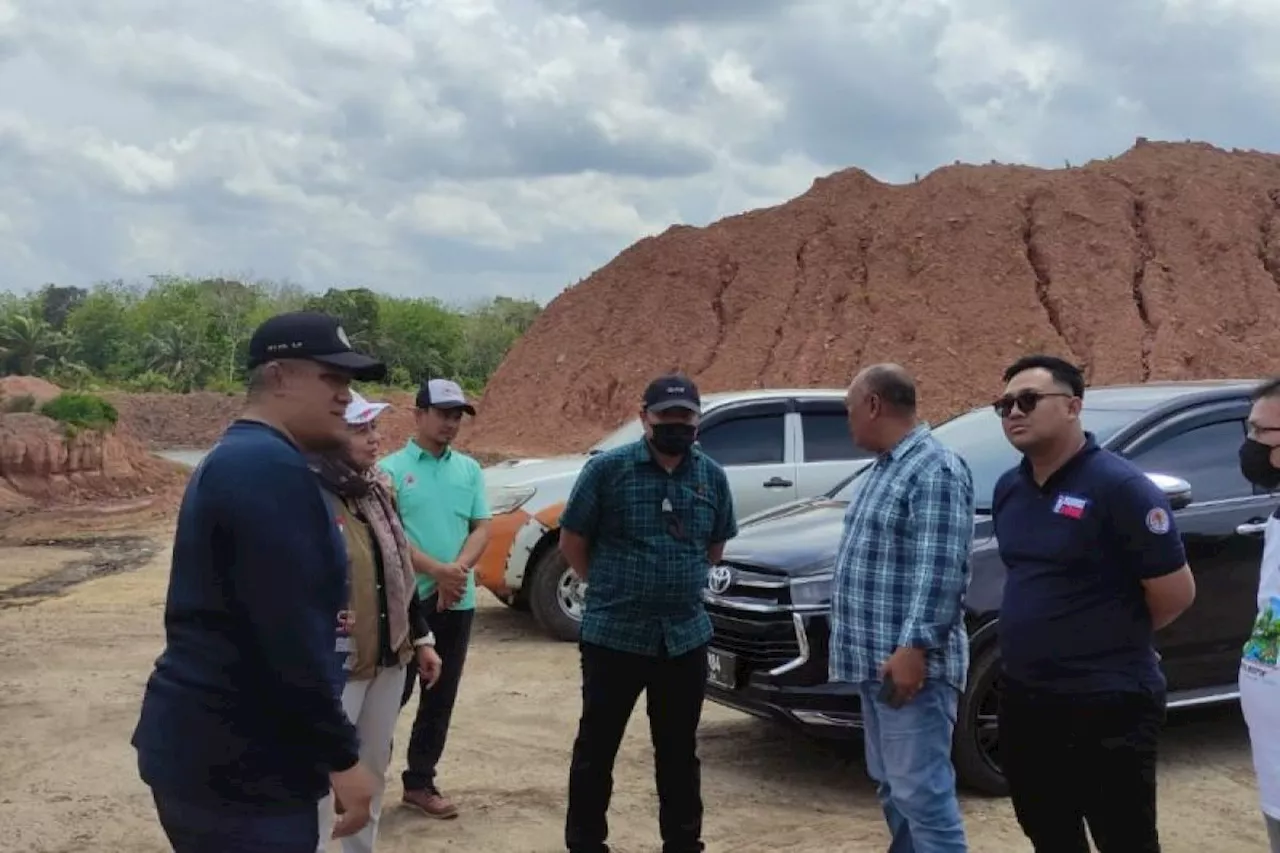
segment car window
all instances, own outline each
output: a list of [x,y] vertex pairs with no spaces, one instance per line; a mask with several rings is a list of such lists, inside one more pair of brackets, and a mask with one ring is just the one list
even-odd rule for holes
[[[1021,456],[1008,442],[1003,433],[999,419],[989,406],[983,406],[941,423],[933,429],[934,436],[964,459],[969,466],[974,480],[976,510],[981,513],[990,511],[995,484],[1005,472],[1019,463]],[[1131,410],[1090,408],[1086,403],[1081,415],[1084,428],[1093,434],[1099,443],[1105,443],[1119,430],[1133,421],[1138,414]],[[833,500],[848,500],[859,475],[868,470],[870,466],[860,470],[829,493]]]
[[1252,486],[1239,471],[1238,450],[1245,436],[1244,420],[1229,420],[1199,426],[1173,436],[1135,455],[1132,460],[1145,472],[1171,475],[1186,480],[1192,486],[1192,496],[1195,503],[1248,496],[1254,492]]
[[806,462],[860,459],[869,455],[854,444],[850,435],[847,417],[840,412],[804,412],[802,416],[802,424],[804,448],[804,458]]
[[703,452],[722,465],[745,465],[779,463],[785,461],[785,421],[782,413],[732,419],[708,425],[699,431],[699,444]]

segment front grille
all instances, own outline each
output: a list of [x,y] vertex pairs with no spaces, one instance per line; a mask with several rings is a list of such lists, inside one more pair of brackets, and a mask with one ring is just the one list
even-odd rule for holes
[[712,646],[734,654],[748,669],[771,668],[795,659],[801,652],[791,614],[783,612],[773,613],[757,613],[741,611],[709,603],[707,608],[713,627]]

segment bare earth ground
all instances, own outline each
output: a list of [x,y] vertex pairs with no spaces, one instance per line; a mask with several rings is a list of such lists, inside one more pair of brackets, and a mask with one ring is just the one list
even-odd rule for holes
[[[151,853],[167,850],[128,743],[144,681],[162,642],[161,614],[167,574],[170,528],[154,514],[46,518],[10,524],[0,537],[0,762],[7,785],[0,795],[0,851],[44,853],[112,850]],[[529,853],[560,851],[567,764],[579,707],[575,648],[545,640],[519,615],[486,598],[482,603],[440,783],[462,806],[460,819],[438,823],[397,807],[409,715],[400,720],[379,850],[392,853],[460,850]],[[709,704],[701,732],[708,849],[725,853],[776,851],[882,851],[888,846],[878,806],[857,757]],[[1161,776],[1161,820],[1167,853],[1265,851],[1245,730],[1237,709],[1233,708],[1176,720],[1166,735]],[[657,853],[656,810],[645,716],[638,710],[618,760],[611,826],[616,849],[625,853]],[[982,853],[1027,850],[1006,801],[966,797],[964,803],[972,850]],[[15,546],[24,539],[56,540],[72,535],[98,538],[76,546]],[[113,543],[111,537],[142,535],[147,540]]]

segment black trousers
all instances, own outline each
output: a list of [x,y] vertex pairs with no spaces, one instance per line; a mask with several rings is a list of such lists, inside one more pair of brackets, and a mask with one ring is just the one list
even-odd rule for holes
[[1160,853],[1156,816],[1156,773],[1158,738],[1165,716],[1165,695],[1136,692],[1115,692],[1073,696],[1039,692],[1005,678],[999,714],[999,744],[1001,764],[1010,785],[1016,818],[1037,853],[1089,853],[1086,826],[1099,853]]
[[607,817],[613,786],[613,769],[624,732],[640,693],[644,692],[655,761],[656,786],[659,799],[659,824],[664,853],[696,853],[705,849],[701,840],[703,807],[701,797],[700,762],[697,755],[697,730],[701,716],[707,673],[706,646],[675,657],[632,654],[582,642],[581,655],[583,707],[572,755],[565,835],[567,849],[573,853],[609,853]]
[[[423,605],[427,612],[427,619],[436,641],[435,649],[442,662],[441,674],[433,687],[419,690],[419,700],[407,752],[407,768],[401,775],[405,790],[435,790],[436,767],[444,751],[452,713],[466,659],[474,617],[474,610],[453,610],[437,611],[434,596]],[[406,674],[406,683],[401,705],[407,704],[420,677],[416,666],[411,665]]]

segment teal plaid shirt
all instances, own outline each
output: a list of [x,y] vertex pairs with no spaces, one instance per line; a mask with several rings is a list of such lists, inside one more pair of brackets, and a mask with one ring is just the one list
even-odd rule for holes
[[713,632],[702,599],[709,569],[707,553],[711,545],[732,539],[738,533],[727,475],[717,463],[694,448],[673,472],[667,473],[653,458],[645,439],[590,458],[578,478],[560,520],[561,527],[589,540],[588,579],[580,638],[584,642],[630,653],[677,656],[708,642]]

